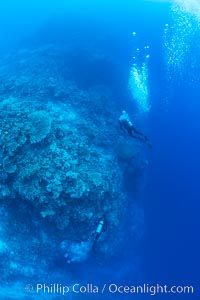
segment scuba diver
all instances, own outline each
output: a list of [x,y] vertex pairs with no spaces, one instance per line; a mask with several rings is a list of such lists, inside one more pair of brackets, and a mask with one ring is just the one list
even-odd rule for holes
[[98,224],[96,230],[94,234],[94,236],[92,248],[93,251],[96,252],[96,245],[103,231],[104,233],[107,229],[107,221],[105,216],[104,215],[99,219]]
[[126,111],[122,111],[122,113],[118,120],[119,120],[120,128],[121,130],[126,131],[129,135],[131,137],[139,140],[146,143],[148,146],[148,147],[152,148],[152,144],[150,143],[149,138],[142,133],[135,129],[135,128],[130,120],[128,113]]

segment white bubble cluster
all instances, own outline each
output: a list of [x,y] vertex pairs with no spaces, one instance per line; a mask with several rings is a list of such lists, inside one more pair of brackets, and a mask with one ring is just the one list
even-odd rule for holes
[[165,24],[164,28],[163,41],[164,48],[165,52],[165,58],[168,74],[169,79],[172,79],[178,76],[185,76],[188,80],[188,82],[193,80],[195,78],[188,78],[194,73],[197,80],[196,72],[192,72],[200,68],[200,33],[200,0],[176,0],[172,7],[172,25]]
[[180,10],[186,13],[192,14],[194,16],[198,19],[200,20],[200,1],[198,0],[176,0],[174,6],[175,11],[178,7],[178,10]]
[[136,36],[136,32],[132,32],[132,34],[134,38],[134,47],[132,59],[133,59],[132,65],[130,71],[128,83],[128,86],[133,98],[136,103],[138,110],[139,113],[145,113],[149,112],[150,108],[149,99],[149,86],[148,77],[149,68],[148,64],[150,56],[149,51],[150,48],[148,44],[142,47],[138,47],[138,41],[135,36]]
[[136,101],[139,113],[145,113],[149,112],[150,108],[149,99],[149,93],[148,74],[148,67],[147,63],[144,62],[140,67],[138,65],[134,64],[132,66],[130,71],[129,82],[129,88],[135,101]]

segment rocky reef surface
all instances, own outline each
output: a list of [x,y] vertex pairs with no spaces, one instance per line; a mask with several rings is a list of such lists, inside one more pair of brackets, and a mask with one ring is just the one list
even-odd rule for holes
[[[33,49],[22,49],[18,51],[1,57],[0,62],[0,197],[1,204],[0,213],[0,252],[1,276],[2,280],[7,281],[15,276],[19,278],[35,278],[44,274],[50,269],[55,267],[56,261],[62,257],[66,260],[66,264],[72,262],[78,263],[87,260],[92,254],[93,238],[100,218],[105,217],[107,225],[106,230],[101,236],[98,242],[98,255],[104,260],[115,254],[123,240],[123,233],[121,227],[126,209],[127,196],[123,183],[126,170],[136,178],[142,166],[138,147],[133,140],[129,141],[120,131],[117,120],[120,111],[109,87],[105,85],[92,85],[84,88],[78,85],[76,81],[71,79],[71,73],[70,58],[67,51],[49,45],[44,47]],[[133,227],[136,228],[137,219],[133,220]],[[80,77],[84,76],[83,72]]]

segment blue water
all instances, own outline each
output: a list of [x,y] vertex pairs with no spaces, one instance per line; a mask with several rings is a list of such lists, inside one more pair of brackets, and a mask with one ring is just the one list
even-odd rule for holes
[[[62,255],[55,253],[55,263],[50,274],[45,274],[43,281],[47,278],[52,282],[65,275],[66,270],[71,276],[71,281],[86,282],[97,282],[101,284],[113,282],[123,285],[143,284],[192,285],[195,289],[195,294],[157,295],[156,299],[198,299],[200,291],[199,285],[200,265],[200,234],[199,202],[200,196],[199,182],[200,174],[200,161],[199,157],[200,149],[200,96],[199,81],[190,82],[190,76],[179,77],[174,71],[173,80],[170,82],[166,68],[166,57],[163,50],[163,29],[165,24],[172,22],[171,15],[171,3],[159,1],[104,1],[92,2],[88,1],[71,1],[58,1],[26,3],[20,0],[18,6],[14,3],[1,4],[0,39],[0,47],[2,53],[14,52],[17,48],[28,48],[33,49],[46,44],[53,44],[62,48],[73,46],[75,52],[70,63],[72,80],[76,82],[82,90],[97,84],[106,85],[111,89],[116,103],[113,110],[117,112],[126,109],[134,120],[136,127],[144,132],[150,139],[153,146],[151,150],[142,144],[140,156],[148,163],[140,175],[141,169],[136,166],[134,171],[139,174],[125,177],[123,187],[127,193],[126,214],[119,225],[123,231],[123,243],[109,259],[91,256],[84,262],[68,265]],[[146,116],[137,116],[136,107],[127,87],[129,73],[132,63],[132,54],[136,47],[143,47],[150,44],[149,75],[149,85],[151,109]],[[90,61],[86,55],[89,48],[89,56],[94,52],[109,58],[102,63],[95,65],[96,69],[92,69],[92,62],[89,66],[92,71],[83,76],[79,75],[87,68]],[[109,299],[148,299],[154,296],[122,294],[108,294]],[[138,239],[134,236],[131,228],[135,204],[138,209],[138,223],[137,234],[142,236]],[[6,292],[2,299],[32,299],[23,297],[20,293],[14,291],[14,296],[6,298]],[[92,294],[73,297],[79,299],[102,298]],[[193,77],[198,77],[198,68],[186,71],[186,73],[193,72]],[[199,53],[191,52],[189,57],[197,57],[196,61],[200,63]],[[9,283],[14,285],[19,280],[14,276],[9,279]],[[132,31],[137,32],[137,39],[133,40]],[[66,73],[65,62],[63,62],[62,74]],[[56,299],[64,299],[60,294]],[[111,121],[117,123],[117,117]],[[136,177],[136,185],[132,185]],[[37,295],[35,299],[41,299]]]

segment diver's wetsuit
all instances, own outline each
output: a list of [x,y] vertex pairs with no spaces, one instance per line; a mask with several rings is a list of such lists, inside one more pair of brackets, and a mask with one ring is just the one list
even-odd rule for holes
[[93,243],[92,248],[95,253],[96,251],[96,246],[99,239],[103,231],[104,233],[107,229],[107,221],[105,216],[104,214],[100,220],[99,218],[98,226],[97,226],[95,234]]
[[139,140],[147,143],[150,148],[151,146],[151,145],[147,136],[146,136],[142,133],[135,129],[135,128],[130,120],[129,116],[124,110],[119,118],[119,121],[120,127],[122,130],[127,131],[128,134],[133,138],[135,138]]
[[[130,126],[126,128],[126,129],[129,135],[132,137],[143,141],[143,140],[147,140],[148,138],[142,133],[136,130],[133,125]],[[141,135],[143,137],[137,136],[137,135]],[[134,133],[136,134],[135,136]]]

